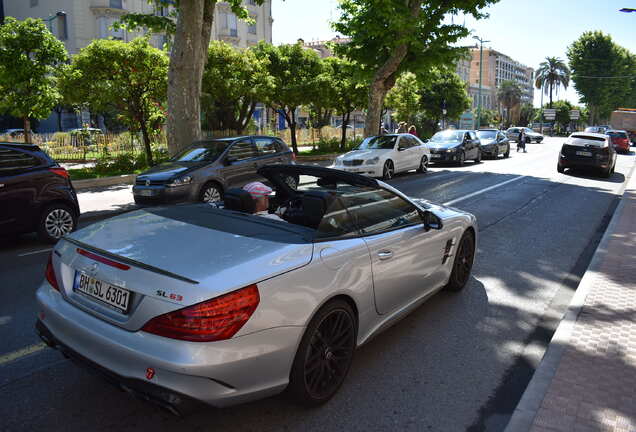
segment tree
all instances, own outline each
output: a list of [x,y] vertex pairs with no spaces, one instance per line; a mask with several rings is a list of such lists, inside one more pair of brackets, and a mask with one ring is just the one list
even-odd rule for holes
[[497,100],[507,109],[506,116],[506,124],[509,125],[511,124],[512,109],[520,103],[522,93],[522,89],[518,83],[514,81],[508,80],[501,82],[500,86],[497,91]]
[[56,66],[66,61],[68,57],[64,44],[54,37],[47,28],[42,20],[29,18],[23,21],[19,21],[11,17],[6,17],[4,23],[0,28],[0,86],[2,93],[0,100],[0,110],[23,120],[25,142],[31,142],[31,133],[30,118],[42,119],[48,117],[60,98],[56,85],[56,79],[53,73]]
[[98,112],[113,109],[120,113],[122,120],[133,130],[141,131],[148,165],[153,165],[150,137],[150,130],[163,122],[165,115],[163,104],[166,98],[168,59],[164,52],[151,46],[146,38],[138,38],[129,43],[115,40],[95,40],[73,57],[72,64],[64,68],[61,73],[61,87],[67,101],[79,105],[86,103],[91,110]]
[[520,109],[520,113],[519,126],[526,126],[530,123],[533,122],[537,114],[537,110],[533,107],[532,103],[526,102],[521,105]]
[[397,79],[393,88],[387,93],[385,102],[386,106],[393,110],[393,117],[398,122],[406,122],[408,125],[414,123],[417,113],[421,110],[420,105],[421,97],[420,92],[422,88],[417,76],[414,73],[406,72]]
[[346,151],[346,133],[350,120],[351,113],[356,110],[364,106],[368,90],[368,84],[358,72],[359,68],[356,63],[344,58],[332,57],[324,59],[326,70],[330,77],[329,81],[334,93],[334,108],[336,113],[342,117],[340,151]]
[[549,94],[549,107],[552,108],[553,100],[553,90],[556,89],[557,95],[560,85],[567,89],[570,79],[570,72],[568,66],[559,57],[546,57],[546,60],[540,64],[536,72],[536,79],[535,84],[536,88],[541,89],[547,94]]
[[261,41],[254,49],[258,58],[266,60],[267,68],[273,83],[273,91],[267,96],[267,102],[270,107],[283,115],[290,130],[293,151],[298,154],[298,149],[296,137],[296,129],[297,125],[296,112],[301,105],[305,105],[314,99],[320,90],[317,79],[322,73],[322,63],[320,58],[314,51],[304,49],[300,43],[288,45],[274,46]]
[[455,119],[459,118],[461,114],[470,108],[471,102],[466,90],[466,85],[462,79],[453,71],[445,68],[433,68],[427,76],[420,91],[421,98],[420,106],[425,112],[427,117],[432,120],[437,124],[441,119]]
[[450,63],[464,53],[463,49],[452,44],[469,35],[469,31],[463,26],[447,21],[448,14],[467,14],[479,18],[485,16],[478,11],[497,0],[434,0],[430,1],[418,0],[342,0],[339,5],[341,13],[338,21],[332,25],[335,30],[351,39],[349,43],[339,45],[339,50],[349,58],[357,62],[371,78],[371,82],[368,95],[367,119],[365,127],[365,136],[376,134],[380,121],[382,104],[388,91],[394,86],[399,75],[406,70],[418,74],[424,74],[433,66]]
[[[200,101],[203,71],[208,57],[208,48],[217,0],[147,0],[157,8],[169,8],[170,12],[167,16],[157,16],[157,14],[127,14],[121,18],[120,25],[131,30],[147,29],[153,32],[164,32],[172,36],[168,77],[168,88],[167,92],[168,106],[167,127],[169,152],[174,154],[201,136]],[[250,20],[248,12],[242,5],[242,0],[226,0],[232,11],[239,19]],[[254,0],[256,4],[262,4],[264,0]]]
[[272,81],[267,72],[265,60],[257,58],[252,50],[239,50],[222,41],[212,41],[208,51],[208,58],[202,81],[202,109],[205,114],[208,126],[214,130],[231,130],[241,135],[251,119],[258,102],[262,101],[271,91]]
[[636,62],[633,55],[623,48],[614,43],[611,37],[599,31],[585,33],[568,47],[567,54],[570,65],[572,82],[582,101],[587,105],[589,110],[590,122],[594,124],[602,119],[607,119],[612,110],[630,101],[630,96],[633,91],[634,81],[631,77],[636,66]]

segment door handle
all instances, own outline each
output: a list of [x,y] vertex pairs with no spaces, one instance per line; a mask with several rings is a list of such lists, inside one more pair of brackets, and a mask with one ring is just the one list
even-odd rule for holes
[[384,260],[389,259],[393,256],[393,252],[392,251],[384,250],[386,251],[381,251],[377,254],[380,260]]
[[0,188],[5,187],[5,184],[0,184]]

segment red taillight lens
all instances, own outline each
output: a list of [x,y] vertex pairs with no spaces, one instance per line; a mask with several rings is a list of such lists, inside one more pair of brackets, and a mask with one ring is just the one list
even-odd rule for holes
[[48,258],[47,264],[45,272],[45,277],[49,284],[55,289],[59,291],[60,290],[57,281],[55,273],[53,268],[52,261],[52,251]]
[[228,339],[238,332],[249,319],[259,304],[260,299],[257,286],[254,284],[246,287],[207,301],[159,316],[149,321],[143,326],[142,331],[169,338],[197,342],[208,342]]
[[59,167],[53,167],[48,170],[55,174],[65,178],[69,178],[70,177],[68,172],[65,168]]

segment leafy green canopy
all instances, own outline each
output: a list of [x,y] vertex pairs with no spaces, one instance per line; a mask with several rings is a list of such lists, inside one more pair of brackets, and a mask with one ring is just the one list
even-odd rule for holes
[[385,106],[393,110],[392,117],[399,122],[405,122],[409,124],[413,124],[417,115],[420,111],[421,92],[422,86],[417,77],[414,73],[408,72],[403,74],[398,78],[394,87],[387,94],[385,102]]
[[142,131],[148,162],[152,164],[149,135],[154,128],[158,128],[165,118],[164,104],[166,96],[168,59],[164,52],[151,46],[146,38],[138,38],[129,43],[113,40],[95,40],[73,57],[72,64],[65,67],[60,71],[60,87],[68,103],[72,105],[87,105],[94,113],[114,110],[120,114],[120,120],[126,124],[133,130]]
[[583,33],[581,37],[570,45],[567,52],[570,65],[572,82],[582,101],[588,105],[590,112],[590,122],[596,122],[608,118],[612,110],[636,101],[634,97],[636,85],[634,78],[634,70],[636,70],[636,57],[626,49],[614,43],[611,37],[599,31]]
[[68,57],[63,43],[57,39],[51,34],[42,20],[29,18],[23,21],[19,21],[11,17],[7,17],[4,24],[0,28],[0,86],[2,93],[0,100],[0,110],[19,118],[47,118],[59,100],[60,96],[56,86],[56,79],[53,73],[56,66],[66,61]]
[[560,86],[563,86],[566,90],[570,81],[570,70],[563,60],[557,57],[546,57],[545,61],[541,62],[535,74],[535,86],[539,89],[543,89],[544,93],[550,97],[550,106],[552,106],[553,91],[556,90],[557,94]]
[[214,130],[231,130],[241,133],[248,123],[255,109],[257,103],[263,101],[272,90],[273,82],[267,71],[267,59],[257,58],[256,54],[250,49],[236,49],[229,44],[221,41],[212,41],[208,51],[208,60],[203,74],[202,89],[202,108],[206,116],[206,122],[208,127]]

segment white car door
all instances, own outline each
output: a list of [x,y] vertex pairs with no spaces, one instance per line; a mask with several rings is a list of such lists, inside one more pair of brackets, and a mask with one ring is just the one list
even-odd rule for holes
[[410,143],[408,139],[405,135],[401,135],[396,142],[393,153],[392,158],[394,158],[395,164],[395,172],[401,172],[409,170],[410,159],[409,154]]

